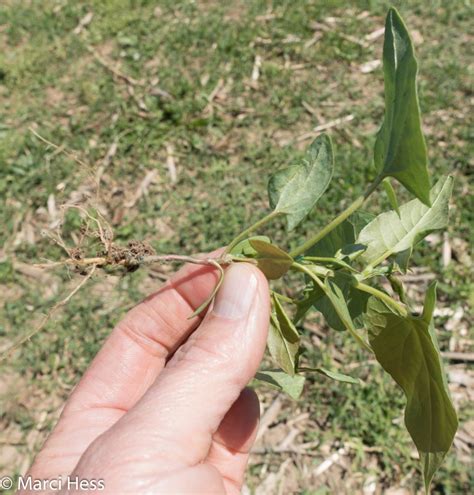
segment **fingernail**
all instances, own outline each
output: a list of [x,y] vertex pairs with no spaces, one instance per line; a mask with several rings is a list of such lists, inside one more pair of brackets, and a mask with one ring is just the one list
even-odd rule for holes
[[223,283],[216,297],[213,309],[213,313],[218,316],[230,319],[238,319],[242,318],[248,314],[256,296],[257,282],[257,278],[253,272],[252,268],[243,263],[239,263],[233,265],[226,270]]

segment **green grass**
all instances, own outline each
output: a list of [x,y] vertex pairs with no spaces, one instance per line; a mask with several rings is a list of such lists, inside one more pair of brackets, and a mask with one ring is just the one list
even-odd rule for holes
[[[0,277],[5,298],[0,319],[0,344],[6,344],[29,330],[42,312],[46,312],[70,288],[70,274],[58,272],[47,282],[56,286],[51,290],[13,267],[44,258],[57,259],[62,251],[41,234],[54,220],[48,213],[48,197],[58,206],[76,197],[96,198],[89,170],[40,141],[28,129],[32,127],[45,138],[65,148],[96,170],[115,142],[117,151],[104,171],[98,204],[113,225],[117,241],[148,239],[159,252],[196,253],[224,245],[243,228],[267,213],[266,184],[269,173],[300,157],[309,141],[297,142],[296,138],[322,123],[353,114],[353,121],[330,130],[336,153],[336,172],[330,188],[310,217],[289,239],[280,221],[273,224],[272,235],[281,246],[293,246],[350,203],[372,177],[372,145],[383,114],[382,68],[364,75],[360,70],[361,64],[380,58],[382,37],[370,43],[363,37],[381,27],[388,3],[380,1],[276,1],[214,2],[123,0],[21,2],[12,0],[0,4],[0,225]],[[471,97],[468,30],[473,11],[465,1],[395,1],[415,37],[420,67],[420,99],[433,177],[452,172],[457,175],[449,236],[465,247],[473,219],[468,185],[471,130],[467,105]],[[107,282],[94,281],[93,298],[78,295],[45,330],[24,346],[5,367],[5,371],[20,376],[22,385],[48,412],[43,435],[52,424],[57,405],[46,400],[51,393],[63,400],[81,375],[119,316],[157,283],[140,272]],[[334,344],[351,362],[362,361],[358,373],[367,383],[361,388],[335,384],[316,376],[299,406],[316,416],[328,416],[324,427],[307,435],[378,448],[378,474],[386,487],[397,483],[417,465],[410,455],[413,447],[398,420],[402,415],[403,396],[380,370],[363,365],[365,358],[344,335],[329,335],[326,343],[316,350],[307,338],[306,360],[332,362]],[[424,244],[414,257],[416,265],[429,267],[440,281],[440,300],[444,307],[467,307],[472,297],[468,264],[459,261],[458,251],[450,267],[441,266],[441,245]],[[0,422],[27,435],[38,425],[34,399],[24,408],[16,395],[8,393],[0,404]],[[474,486],[468,467],[453,451],[436,479],[436,493],[468,493]],[[132,97],[126,83],[94,59],[91,49],[122,73],[143,83],[135,85]],[[125,207],[149,171],[157,171],[147,193],[129,207]],[[72,244],[80,222],[77,214],[69,213],[64,224],[64,239]],[[168,145],[174,149],[178,181],[172,184],[166,164]],[[354,457],[354,469],[364,472],[368,455],[362,447]],[[262,60],[258,84],[252,84],[251,74],[257,54]],[[73,30],[89,11],[94,13],[92,22],[76,35]],[[452,334],[438,320],[440,341],[445,349]],[[375,197],[371,208],[389,207],[384,196]],[[18,447],[24,459],[40,445]],[[219,84],[221,89],[211,104],[207,98]],[[410,486],[420,487],[420,477],[416,473]],[[323,33],[320,40],[308,47],[315,33]],[[461,408],[461,419],[468,419],[467,405]],[[303,486],[310,493],[325,487]],[[315,22],[325,24],[327,31],[318,30]],[[312,115],[304,106],[316,109]]]

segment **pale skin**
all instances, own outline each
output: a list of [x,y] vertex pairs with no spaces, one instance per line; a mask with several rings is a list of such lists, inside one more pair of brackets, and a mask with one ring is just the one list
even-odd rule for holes
[[241,490],[250,449],[256,437],[259,415],[259,404],[255,392],[245,388],[257,370],[265,350],[270,308],[267,280],[258,269],[245,262],[227,267],[225,278],[214,303],[205,316],[187,318],[208,296],[218,280],[218,271],[211,266],[185,265],[159,290],[129,312],[113,331],[68,400],[58,423],[36,459],[28,474],[35,479],[49,479],[70,475],[86,479],[103,479],[106,487],[100,493],[170,494],[193,493],[238,494]]

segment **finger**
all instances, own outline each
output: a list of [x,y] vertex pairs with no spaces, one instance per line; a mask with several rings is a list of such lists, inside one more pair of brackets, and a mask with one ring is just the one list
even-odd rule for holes
[[205,462],[214,466],[222,475],[227,495],[239,494],[243,485],[245,470],[249,457],[249,453],[257,435],[260,412],[260,405],[257,395],[252,389],[246,388],[242,392],[237,400],[227,413],[213,437],[209,453]]
[[215,267],[203,265],[186,265],[171,278],[160,290],[148,297],[129,312],[117,326],[86,372],[66,407],[66,413],[91,407],[95,409],[103,407],[127,410],[134,405],[147,389],[164,366],[166,361],[197,326],[202,318],[198,316],[188,319],[194,311],[208,296],[218,281],[218,272]]
[[134,464],[136,470],[153,471],[156,476],[167,470],[196,465],[205,459],[210,449],[213,435],[217,430],[225,415],[257,370],[265,349],[269,317],[269,298],[267,281],[259,270],[249,264],[234,264],[227,270],[224,282],[218,294],[213,308],[200,326],[174,356],[138,404],[125,415],[87,450],[76,469],[76,473],[94,477],[97,473],[98,459],[107,459],[108,464],[114,467],[115,476],[121,476],[124,461]]
[[[198,464],[198,465],[181,469],[182,470],[173,471],[160,479],[151,483],[147,493],[175,495],[228,495],[221,475],[215,467],[205,464]],[[116,487],[122,492],[137,493],[136,486],[132,486],[130,491],[125,488],[122,482],[119,482]],[[114,493],[113,489],[110,493]]]
[[129,408],[133,406],[154,381],[165,364],[166,360],[196,327],[202,319],[198,317],[187,319],[196,307],[203,302],[217,282],[219,274],[215,268],[203,265],[187,265],[179,271],[159,290],[129,312],[113,331],[79,383],[68,402],[57,426],[35,461],[32,473],[51,476],[72,470],[80,457],[93,440],[116,422]]

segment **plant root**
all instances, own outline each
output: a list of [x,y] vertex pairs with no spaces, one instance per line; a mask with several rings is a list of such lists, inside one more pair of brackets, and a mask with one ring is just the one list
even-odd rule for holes
[[53,316],[61,307],[65,306],[80,289],[85,286],[87,282],[91,279],[97,268],[97,265],[93,264],[85,276],[73,290],[63,299],[54,305],[42,319],[39,325],[22,337],[0,354],[0,362],[8,358],[16,349],[29,340],[43,329]]

